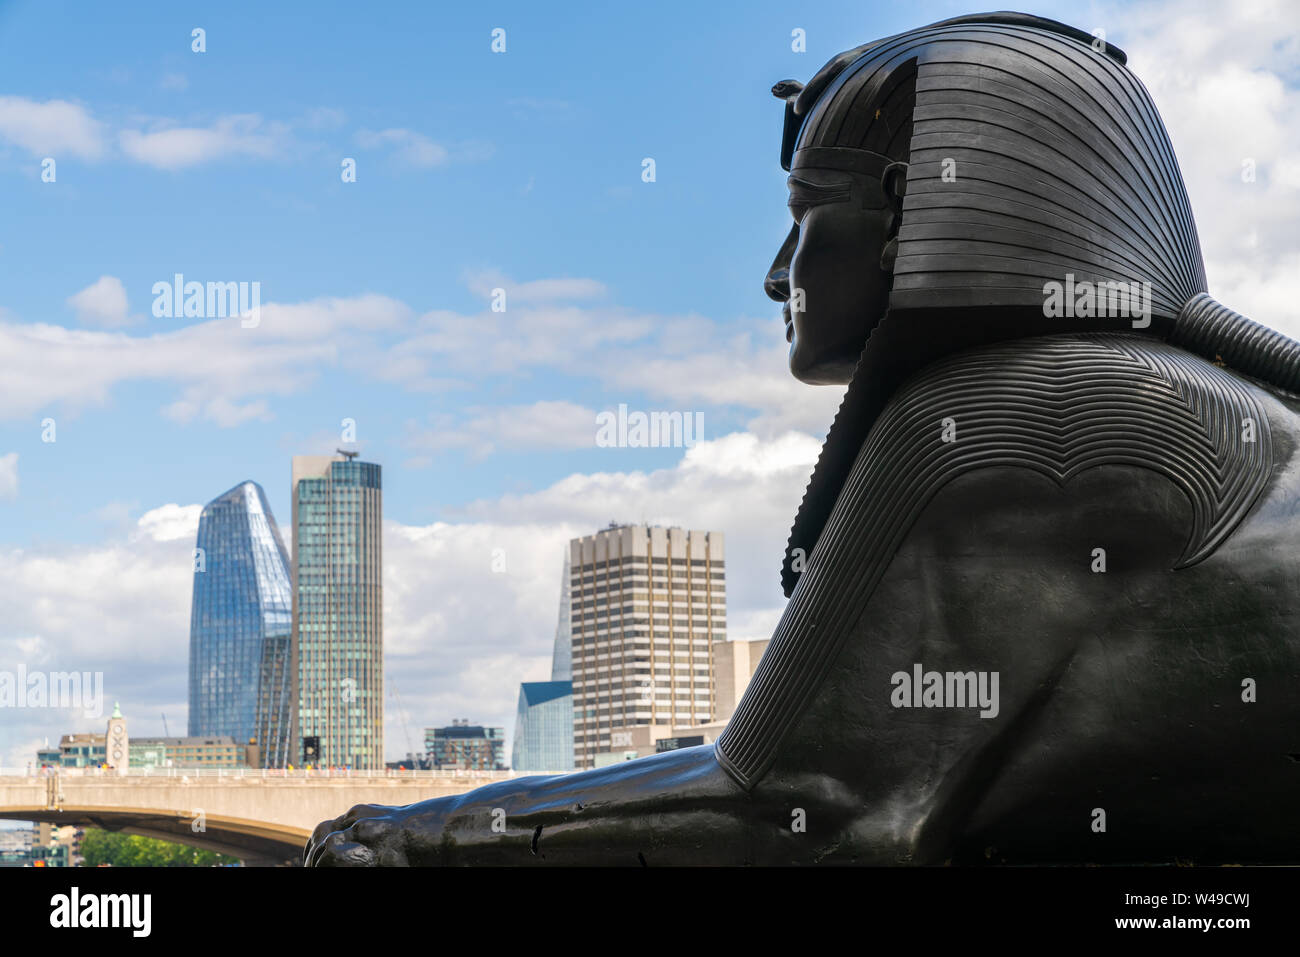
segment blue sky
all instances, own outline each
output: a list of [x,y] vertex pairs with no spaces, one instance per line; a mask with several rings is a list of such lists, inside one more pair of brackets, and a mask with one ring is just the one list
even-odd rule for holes
[[[190,559],[198,506],[246,478],[261,482],[283,527],[288,518],[289,456],[333,450],[344,418],[355,418],[362,455],[385,466],[386,648],[413,728],[464,717],[510,726],[519,681],[546,678],[563,541],[614,519],[684,524],[728,533],[731,636],[766,637],[783,607],[776,576],[782,544],[839,393],[795,384],[785,370],[782,320],[760,284],[790,221],[778,156],[782,107],[767,92],[777,79],[809,79],[832,55],[870,39],[968,11],[956,3],[381,4],[0,3],[0,574],[12,585],[0,604],[0,667],[97,668],[145,733],[184,723]],[[1216,296],[1259,320],[1298,332],[1296,27],[1282,5],[1256,0],[1225,10],[1209,3],[1023,4],[1024,9],[1108,33],[1153,92],[1184,168]],[[152,317],[152,285],[180,273],[190,280],[260,282],[263,323]],[[633,409],[702,412],[706,442],[690,450],[597,448],[594,415],[623,403]],[[0,765],[20,759],[40,737],[99,725],[56,713],[0,723]],[[1238,173],[1243,155],[1259,158],[1260,183],[1243,191]],[[485,576],[488,552],[509,548],[510,572]],[[405,751],[397,713],[389,708],[389,754]],[[488,309],[494,287],[507,289],[507,312]],[[357,160],[357,183],[340,181],[343,158]],[[506,53],[491,52],[492,29],[506,30]],[[193,28],[206,30],[206,53],[191,51]],[[44,418],[56,420],[57,442],[41,442]],[[56,181],[41,181],[44,158],[56,159]],[[791,50],[793,29],[806,31],[806,53]],[[645,157],[656,161],[656,182],[641,181]]]
[[[91,4],[0,4],[0,59],[7,93],[37,101],[61,99],[80,104],[105,128],[100,156],[59,155],[56,184],[41,183],[38,156],[14,146],[0,154],[7,213],[0,227],[5,311],[19,320],[79,326],[68,298],[106,274],[118,278],[140,323],[125,329],[132,337],[171,332],[188,321],[148,316],[152,284],[180,272],[195,280],[260,280],[263,300],[286,303],[378,293],[420,312],[445,308],[471,316],[486,306],[465,277],[494,269],[519,282],[543,278],[594,278],[608,290],[599,303],[651,315],[710,318],[701,335],[761,317],[775,340],[782,329],[759,284],[786,225],[777,155],[781,107],[766,91],[777,78],[807,76],[851,39],[887,33],[959,10],[957,4],[927,4],[923,13],[844,2],[792,15],[788,4],[571,5],[562,17],[534,5],[328,4],[312,6],[134,4],[126,11]],[[206,500],[247,476],[263,482],[279,514],[287,505],[287,455],[348,416],[357,419],[364,453],[388,468],[387,515],[424,522],[469,499],[543,483],[598,463],[601,453],[499,455],[475,462],[453,453],[417,476],[402,474],[404,423],[467,407],[562,397],[592,407],[648,402],[634,390],[619,395],[591,377],[534,372],[513,377],[456,369],[457,386],[433,396],[378,386],[365,372],[321,363],[311,386],[270,402],[269,418],[226,429],[212,422],[175,423],[158,415],[180,391],[175,383],[125,381],[85,407],[48,403],[65,441],[78,447],[78,466],[42,447],[34,419],[4,423],[0,441],[20,455],[26,508],[6,522],[10,541],[80,540],[97,533],[84,516],[105,504]],[[225,117],[255,115],[265,154],[221,154],[177,168],[161,168],[125,155],[112,134],[169,127],[208,129]],[[407,130],[450,151],[447,161],[430,167],[357,142],[359,131]],[[711,410],[709,434],[744,421],[726,406]],[[795,24],[808,32],[808,53],[792,53],[789,33]],[[340,159],[358,159],[358,183],[340,182]],[[490,52],[490,30],[506,29],[506,54]],[[194,26],[206,29],[207,53],[190,51]],[[644,156],[657,161],[657,182],[640,181]],[[637,464],[665,465],[672,454],[638,453]],[[81,469],[94,464],[93,496]]]

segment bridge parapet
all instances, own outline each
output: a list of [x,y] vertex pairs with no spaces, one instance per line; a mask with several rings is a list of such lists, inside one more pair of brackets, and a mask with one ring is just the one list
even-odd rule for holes
[[398,771],[368,772],[306,769],[144,768],[125,771],[62,768],[33,770],[0,769],[0,818],[93,826],[168,839],[261,861],[295,859],[316,823],[342,814],[356,804],[406,805],[431,798],[458,794],[487,784],[532,775],[510,771]]

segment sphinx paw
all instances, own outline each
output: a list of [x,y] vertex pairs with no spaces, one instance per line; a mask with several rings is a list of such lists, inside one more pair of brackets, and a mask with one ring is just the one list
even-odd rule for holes
[[409,864],[404,849],[405,829],[399,815],[403,808],[374,805],[357,805],[339,818],[319,824],[308,842],[304,856],[306,866],[325,867],[405,866]]

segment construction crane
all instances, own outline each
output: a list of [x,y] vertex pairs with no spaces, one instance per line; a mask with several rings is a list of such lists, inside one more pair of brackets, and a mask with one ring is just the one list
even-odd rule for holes
[[416,759],[403,706],[400,698],[400,694],[396,685],[390,678],[389,683],[393,690],[393,694],[396,701],[406,740],[408,747],[408,754],[414,763]]
[[162,713],[162,719],[164,726],[164,737],[170,737],[166,719],[165,713]]

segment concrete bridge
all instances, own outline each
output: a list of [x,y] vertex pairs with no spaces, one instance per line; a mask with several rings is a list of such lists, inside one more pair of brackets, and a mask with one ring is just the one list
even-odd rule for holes
[[164,839],[241,858],[246,865],[265,866],[300,862],[302,849],[313,828],[322,820],[339,816],[355,804],[405,805],[430,798],[462,793],[482,785],[525,775],[517,772],[445,771],[350,772],[321,770],[149,768],[120,773],[108,770],[63,768],[28,772],[0,769],[0,818],[92,827]]

